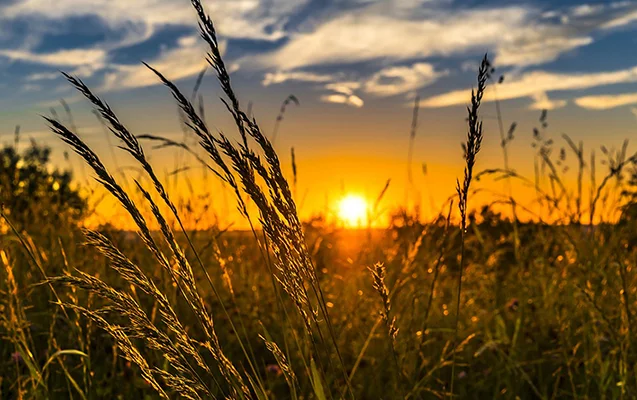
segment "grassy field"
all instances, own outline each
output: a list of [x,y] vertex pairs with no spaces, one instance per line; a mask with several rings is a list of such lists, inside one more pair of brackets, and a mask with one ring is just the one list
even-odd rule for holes
[[[88,170],[129,215],[135,232],[106,227],[81,229],[90,211],[79,198],[59,195],[59,181],[70,182],[70,175],[55,175],[55,196],[26,197],[24,190],[3,208],[0,242],[0,399],[136,399],[140,398],[299,399],[407,399],[454,398],[554,399],[558,398],[625,399],[637,398],[637,350],[633,344],[637,309],[637,232],[629,178],[637,159],[625,150],[603,150],[604,164],[584,154],[583,146],[565,137],[562,151],[552,152],[554,144],[535,131],[537,175],[527,179],[508,169],[507,147],[514,134],[500,131],[505,168],[480,171],[474,169],[483,136],[480,114],[481,100],[492,71],[486,56],[479,68],[475,92],[468,94],[467,140],[464,146],[466,165],[456,193],[433,221],[422,221],[414,211],[394,210],[388,228],[345,229],[322,219],[299,220],[293,193],[274,149],[255,121],[242,110],[220,54],[214,26],[197,0],[193,0],[212,66],[241,139],[237,142],[209,128],[189,99],[159,71],[154,71],[178,103],[183,117],[205,155],[196,159],[234,191],[237,208],[253,229],[233,232],[214,225],[205,230],[189,230],[185,221],[192,210],[176,201],[155,173],[137,137],[130,133],[110,108],[80,80],[68,75],[68,81],[93,105],[126,152],[134,158],[150,186],[116,178],[73,130],[56,118],[45,118],[52,131],[83,159]],[[39,172],[37,160],[23,168],[16,148],[5,150],[3,191],[14,183],[22,190],[20,171],[28,171],[25,181]],[[500,178],[505,184],[505,196],[480,208],[471,205],[476,179]],[[517,202],[510,185],[513,180],[527,183],[536,191],[532,222],[516,218],[525,207]],[[574,188],[567,187],[562,178],[567,151],[579,174]],[[145,137],[181,151],[200,152],[160,138]],[[5,174],[14,165],[14,175]]]

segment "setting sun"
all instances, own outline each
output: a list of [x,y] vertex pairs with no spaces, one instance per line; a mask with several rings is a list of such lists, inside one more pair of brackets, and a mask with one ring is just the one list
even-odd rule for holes
[[340,220],[348,227],[359,227],[363,225],[367,218],[367,212],[368,208],[367,201],[359,195],[349,194],[341,199],[339,203],[338,215]]

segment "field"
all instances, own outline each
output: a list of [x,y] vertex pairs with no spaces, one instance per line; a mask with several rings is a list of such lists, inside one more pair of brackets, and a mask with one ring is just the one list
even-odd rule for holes
[[[618,150],[603,149],[601,160],[583,153],[583,147],[565,135],[561,152],[537,130],[536,177],[523,177],[508,168],[506,148],[514,132],[483,133],[480,106],[492,69],[486,55],[479,68],[474,92],[467,94],[468,108],[464,171],[458,171],[457,189],[436,218],[426,221],[414,210],[394,209],[387,227],[371,225],[384,190],[366,216],[369,226],[353,229],[320,217],[300,221],[290,178],[283,173],[278,154],[257,123],[239,104],[222,58],[214,26],[198,0],[193,0],[212,68],[225,95],[227,109],[236,124],[239,142],[209,128],[197,108],[168,78],[153,70],[180,107],[182,117],[205,155],[196,159],[233,191],[235,203],[251,230],[234,230],[214,224],[201,230],[188,228],[194,213],[189,203],[179,202],[155,172],[139,139],[155,141],[172,150],[200,154],[186,145],[157,137],[132,135],[108,105],[80,80],[67,74],[68,81],[93,105],[123,150],[134,158],[145,179],[139,181],[110,173],[97,155],[70,126],[54,116],[45,118],[52,132],[81,157],[106,194],[124,207],[133,228],[124,231],[110,225],[86,226],[92,210],[67,174],[47,172],[48,151],[35,146],[20,153],[15,146],[3,148],[0,190],[4,191],[0,238],[0,399],[139,399],[145,398],[236,399],[407,399],[452,398],[555,399],[561,398],[626,399],[637,398],[637,349],[632,343],[637,327],[637,217],[634,188],[637,183],[637,155],[627,154],[627,145]],[[477,170],[484,134],[501,141],[505,168]],[[490,204],[472,205],[475,181],[494,178],[503,182],[505,195]],[[511,191],[510,181],[528,183],[536,194],[530,221],[517,218],[524,206]],[[566,156],[578,173],[572,189],[563,179]]]

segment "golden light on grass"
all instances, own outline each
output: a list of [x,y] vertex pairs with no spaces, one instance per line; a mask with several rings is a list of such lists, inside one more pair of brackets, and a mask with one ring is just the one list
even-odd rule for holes
[[346,227],[359,227],[363,225],[367,219],[368,205],[366,200],[362,196],[354,194],[348,194],[340,200],[338,210],[338,217]]

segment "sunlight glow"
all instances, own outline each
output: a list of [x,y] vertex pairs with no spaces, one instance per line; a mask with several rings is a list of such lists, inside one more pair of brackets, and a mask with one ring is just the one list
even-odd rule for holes
[[365,224],[367,217],[368,204],[364,198],[358,195],[350,194],[341,199],[339,203],[338,216],[344,225],[348,227],[360,227]]

